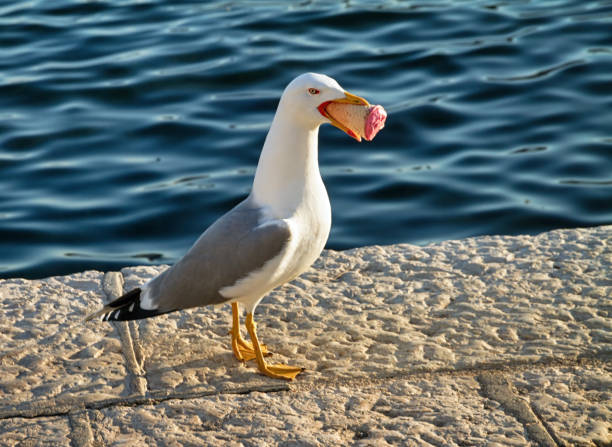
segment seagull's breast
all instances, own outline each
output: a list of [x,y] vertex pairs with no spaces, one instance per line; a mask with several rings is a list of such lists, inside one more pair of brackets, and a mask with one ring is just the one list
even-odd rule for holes
[[[288,214],[286,209],[278,210],[265,206],[264,220],[259,224],[264,226],[267,220],[272,221],[280,218],[288,224],[291,234],[290,240],[279,254],[270,260],[261,268],[253,272],[233,285],[224,288],[220,291],[223,296],[245,303],[247,306],[251,303],[255,304],[268,292],[278,286],[292,280],[309,268],[321,253],[327,241],[331,226],[331,207],[324,184],[319,176],[317,184],[311,184],[295,209]],[[282,211],[284,216],[277,215]]]
[[292,219],[296,230],[296,234],[295,238],[298,246],[297,249],[299,254],[294,255],[297,261],[296,269],[298,272],[294,277],[298,275],[308,268],[318,257],[322,251],[327,241],[330,232],[331,224],[331,208],[328,196],[323,182],[319,176],[319,181],[317,185],[312,185],[301,204],[297,209]]

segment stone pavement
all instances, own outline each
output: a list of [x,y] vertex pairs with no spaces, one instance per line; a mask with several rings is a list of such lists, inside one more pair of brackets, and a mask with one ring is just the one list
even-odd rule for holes
[[270,360],[304,366],[307,370],[291,383],[260,376],[251,361],[244,365],[234,360],[229,344],[230,310],[228,305],[179,312],[144,321],[125,323],[81,322],[84,316],[104,302],[149,278],[166,267],[135,267],[107,273],[92,271],[40,280],[0,279],[0,446],[200,446],[204,445],[257,446],[390,445],[431,446],[612,446],[612,226],[595,228],[553,231],[536,236],[482,237],[418,247],[406,244],[384,247],[372,246],[342,252],[326,251],[310,271],[264,298],[256,313],[260,336],[274,354]]

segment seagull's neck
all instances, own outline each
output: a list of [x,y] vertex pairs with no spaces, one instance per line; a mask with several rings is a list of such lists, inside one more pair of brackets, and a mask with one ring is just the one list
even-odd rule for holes
[[279,217],[287,217],[293,213],[313,194],[320,195],[322,190],[327,197],[319,171],[318,160],[318,127],[310,128],[291,119],[279,108],[268,133],[262,150],[256,172],[251,195],[255,201],[261,205],[267,206]]

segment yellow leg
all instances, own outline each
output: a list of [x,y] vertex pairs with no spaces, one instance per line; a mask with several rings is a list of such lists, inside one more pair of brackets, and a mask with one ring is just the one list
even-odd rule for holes
[[[247,361],[255,359],[256,355],[252,344],[242,338],[240,331],[239,308],[238,303],[232,303],[232,328],[230,332],[232,336],[232,349],[236,358],[240,361]],[[264,356],[271,355],[268,351],[266,346],[262,344],[262,352]]]
[[303,371],[303,368],[279,364],[277,365],[267,365],[264,359],[264,354],[257,338],[255,324],[252,313],[248,313],[246,319],[246,326],[249,333],[256,356],[257,362],[260,372],[273,378],[293,380],[299,373]]

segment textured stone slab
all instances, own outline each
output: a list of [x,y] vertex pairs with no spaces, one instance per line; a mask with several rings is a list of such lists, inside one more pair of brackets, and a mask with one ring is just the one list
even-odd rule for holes
[[524,428],[512,417],[504,413],[497,403],[485,401],[479,394],[479,384],[471,377],[448,377],[430,379],[377,381],[364,385],[355,384],[306,389],[298,387],[294,392],[254,393],[243,395],[223,394],[188,400],[170,400],[154,406],[142,406],[136,409],[119,407],[89,412],[95,439],[102,441],[106,445],[128,441],[151,446],[192,445],[235,445],[264,446],[277,445],[316,446],[339,445],[380,446],[393,445],[432,446],[486,445],[491,446],[536,446],[526,438]]
[[112,327],[107,325],[88,325],[81,323],[84,315],[100,303],[102,296],[101,283],[102,273],[91,271],[69,276],[57,277],[34,281],[19,279],[0,280],[0,395],[0,414],[11,413],[11,408],[36,407],[40,413],[53,413],[53,407],[62,403],[73,405],[123,395],[126,375],[120,343]]
[[[299,380],[315,381],[324,378],[362,378],[403,374],[440,369],[462,369],[505,364],[525,365],[557,359],[574,360],[583,356],[595,356],[610,350],[612,320],[609,313],[612,308],[612,226],[593,229],[555,231],[534,237],[484,237],[424,246],[398,245],[386,247],[368,247],[342,252],[326,251],[313,268],[294,281],[265,297],[256,312],[260,336],[274,354],[269,360],[301,365],[307,369]],[[255,369],[250,364],[245,367],[234,361],[229,346],[229,307],[197,309],[139,322],[150,389],[185,390],[194,387],[221,389],[247,383],[258,384],[273,380],[254,375]],[[166,267],[125,268],[126,289],[141,284]]]
[[[125,443],[159,445],[202,445],[219,443],[230,445],[361,445],[506,446],[510,445],[599,446],[610,445],[612,329],[612,226],[596,228],[556,231],[533,237],[484,237],[418,247],[409,245],[361,248],[344,252],[326,251],[310,271],[265,298],[255,314],[260,336],[274,354],[269,361],[302,365],[308,369],[291,384],[260,376],[251,361],[245,366],[234,359],[229,344],[230,306],[189,310],[121,326],[96,321],[83,324],[82,317],[99,306],[110,289],[121,292],[122,276],[89,272],[37,281],[0,280],[0,437],[0,445],[120,445]],[[166,267],[138,267],[123,270],[126,290],[139,285]]]
[[14,418],[0,420],[0,445],[4,447],[71,447],[71,442],[70,438],[71,428],[67,417],[41,417],[36,419]]

